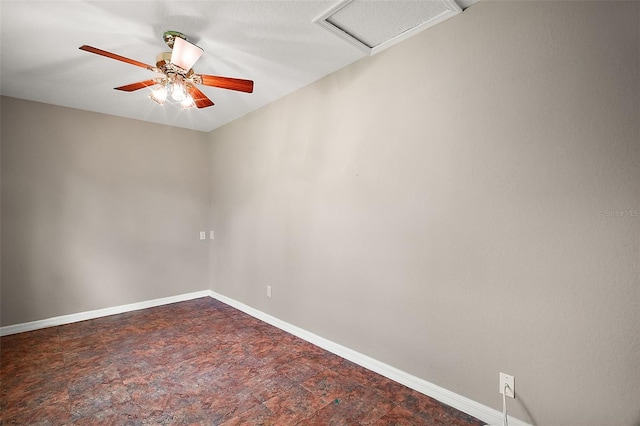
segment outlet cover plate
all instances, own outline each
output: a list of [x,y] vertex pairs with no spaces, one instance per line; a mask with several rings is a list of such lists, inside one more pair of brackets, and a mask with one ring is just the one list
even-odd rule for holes
[[[506,391],[505,395],[508,397],[515,398],[515,381],[514,376],[509,375],[504,373],[500,373],[499,393],[502,394]],[[505,390],[505,384],[509,386]]]

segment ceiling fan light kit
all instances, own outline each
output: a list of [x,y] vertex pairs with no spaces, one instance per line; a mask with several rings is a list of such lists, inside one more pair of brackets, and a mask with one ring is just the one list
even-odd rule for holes
[[84,45],[79,49],[144,68],[162,75],[156,78],[114,88],[122,91],[131,92],[147,87],[151,88],[149,98],[160,105],[164,104],[169,98],[179,104],[182,109],[203,108],[215,105],[196,85],[202,85],[249,93],[253,93],[253,81],[233,78],[197,74],[191,69],[204,52],[203,49],[188,41],[185,35],[176,31],[168,31],[163,34],[163,39],[173,52],[163,52],[156,56],[156,67],[90,46]]

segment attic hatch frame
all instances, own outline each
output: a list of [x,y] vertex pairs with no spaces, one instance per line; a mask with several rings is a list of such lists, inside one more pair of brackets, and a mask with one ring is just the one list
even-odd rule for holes
[[342,28],[331,21],[331,17],[354,2],[356,0],[341,0],[321,15],[311,21],[316,24],[344,40],[359,48],[368,55],[371,56],[416,34],[449,18],[462,12],[461,7],[453,0],[429,0],[432,2],[440,5],[444,7],[444,11],[434,16],[428,18],[420,24],[410,27],[393,36],[389,39],[385,41],[372,46],[365,41],[352,34],[348,28]]

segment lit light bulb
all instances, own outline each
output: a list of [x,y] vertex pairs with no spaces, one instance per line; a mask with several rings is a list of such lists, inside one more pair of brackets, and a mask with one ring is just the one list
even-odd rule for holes
[[151,95],[150,93],[149,98],[161,105],[163,105],[166,99],[167,95],[167,90],[165,86],[159,86],[151,91]]
[[182,110],[183,109],[189,109],[195,107],[195,104],[193,98],[189,95],[187,95],[183,101],[181,101]]
[[172,86],[171,95],[172,99],[176,101],[176,102],[180,102],[184,101],[187,97],[187,94],[184,85],[180,82],[174,82]]

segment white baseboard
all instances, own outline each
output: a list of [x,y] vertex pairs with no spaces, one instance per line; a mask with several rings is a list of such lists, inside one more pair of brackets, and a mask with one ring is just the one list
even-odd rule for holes
[[0,327],[0,336],[2,336],[24,332],[31,331],[48,327],[62,325],[116,314],[144,309],[197,298],[211,296],[211,292],[207,289],[202,291],[196,292],[162,298],[136,303],[101,309],[66,315],[24,323]]
[[[472,416],[490,425],[503,425],[503,413],[434,384],[346,347],[331,341],[232,299],[212,291],[210,296],[222,302],[315,345],[397,382],[448,405]],[[529,424],[513,417],[509,416],[508,420],[509,426],[530,426]]]

